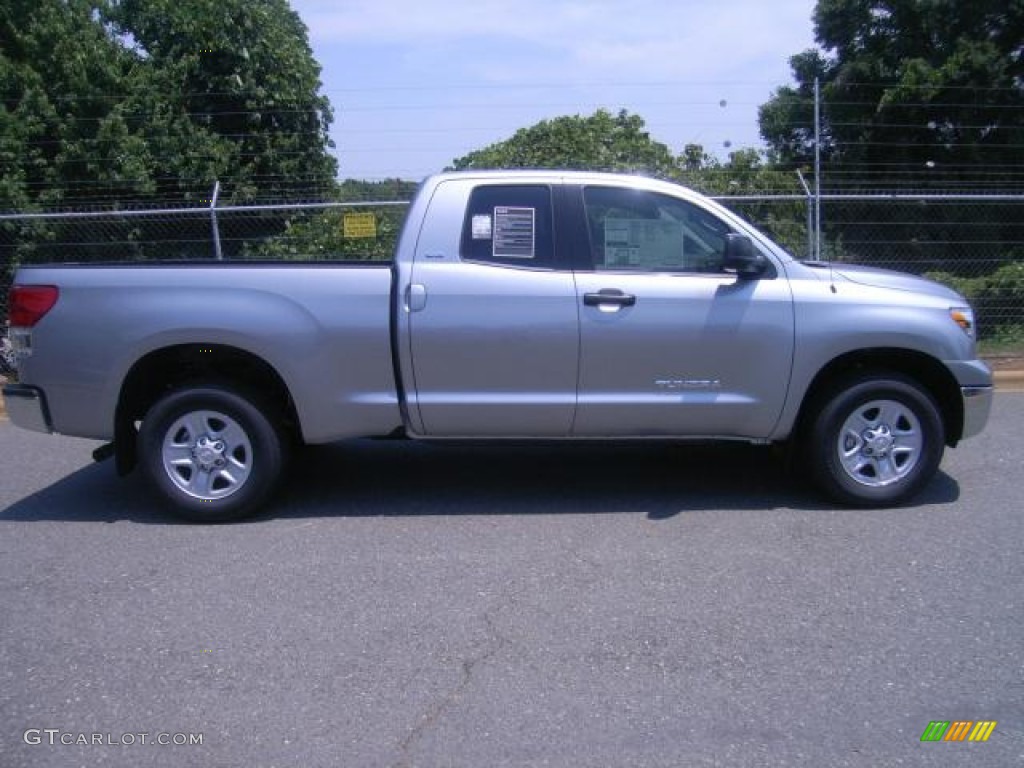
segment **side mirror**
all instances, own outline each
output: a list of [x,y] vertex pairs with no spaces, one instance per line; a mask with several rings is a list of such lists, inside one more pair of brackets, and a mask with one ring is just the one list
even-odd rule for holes
[[732,233],[726,235],[725,251],[723,258],[723,266],[725,270],[733,272],[740,278],[754,278],[764,273],[767,267],[767,261],[754,247],[751,239],[744,235]]

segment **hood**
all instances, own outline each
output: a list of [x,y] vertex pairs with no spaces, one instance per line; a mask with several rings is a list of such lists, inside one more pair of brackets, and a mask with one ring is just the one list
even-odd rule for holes
[[[965,302],[964,298],[950,288],[928,279],[897,271],[864,266],[833,263],[832,268],[833,273],[849,281],[864,285],[929,295],[961,304]],[[828,264],[817,263],[813,265],[818,269],[828,270]]]

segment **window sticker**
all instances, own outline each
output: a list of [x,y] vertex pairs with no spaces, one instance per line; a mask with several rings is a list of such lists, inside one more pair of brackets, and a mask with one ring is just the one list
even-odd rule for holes
[[497,258],[514,258],[531,259],[535,258],[535,209],[524,207],[502,207],[494,207],[493,228],[493,256]]
[[486,214],[473,215],[471,222],[471,231],[472,239],[477,240],[492,240],[492,220],[490,215]]
[[648,269],[682,268],[684,264],[683,232],[681,223],[676,221],[639,219],[623,219],[607,218],[604,223],[605,267]]

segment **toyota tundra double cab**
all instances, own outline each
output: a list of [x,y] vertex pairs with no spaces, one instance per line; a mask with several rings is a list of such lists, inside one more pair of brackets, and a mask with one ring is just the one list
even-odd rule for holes
[[578,171],[444,173],[424,181],[411,205],[393,261],[386,263],[209,262],[30,266],[18,270],[10,296],[10,333],[19,362],[19,381],[3,389],[11,420],[23,428],[106,440],[122,474],[139,464],[157,491],[188,519],[207,521],[231,520],[254,512],[280,483],[290,448],[371,435],[432,440],[554,439],[572,451],[572,441],[721,439],[784,444],[800,459],[793,464],[836,501],[861,506],[895,505],[913,497],[936,473],[945,448],[982,431],[992,403],[992,374],[975,354],[975,317],[964,298],[946,287],[905,274],[845,265],[801,262],[730,211],[685,188],[645,178]]

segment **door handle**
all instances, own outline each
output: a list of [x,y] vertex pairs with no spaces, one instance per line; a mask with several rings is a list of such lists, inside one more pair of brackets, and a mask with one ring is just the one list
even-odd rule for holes
[[584,305],[594,307],[610,306],[621,307],[630,307],[636,304],[636,295],[627,294],[617,289],[603,289],[596,293],[590,293],[584,294]]
[[413,283],[408,286],[406,290],[406,307],[408,312],[418,312],[425,309],[427,301],[427,293],[425,285]]

